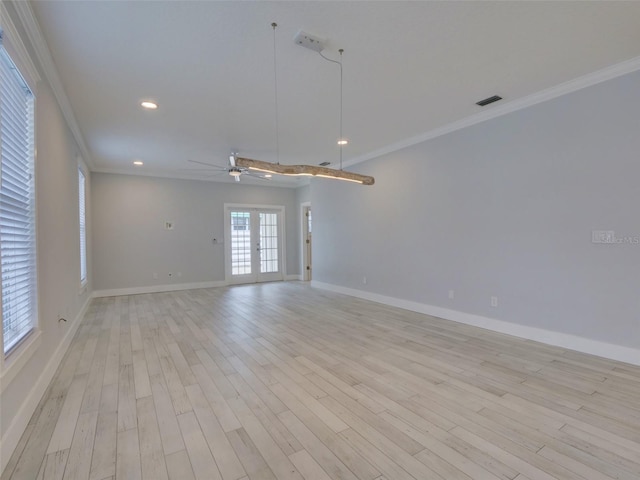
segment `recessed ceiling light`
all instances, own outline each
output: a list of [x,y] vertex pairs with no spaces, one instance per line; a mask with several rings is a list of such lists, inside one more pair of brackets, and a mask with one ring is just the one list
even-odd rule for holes
[[158,108],[158,107],[157,103],[150,101],[142,101],[140,105],[144,108],[147,109],[154,110]]
[[340,145],[346,145],[348,144],[348,140],[346,139],[342,139],[338,140],[337,144]]
[[133,160],[133,164],[137,166],[142,166],[144,164],[143,161],[139,160],[135,160],[134,162]]

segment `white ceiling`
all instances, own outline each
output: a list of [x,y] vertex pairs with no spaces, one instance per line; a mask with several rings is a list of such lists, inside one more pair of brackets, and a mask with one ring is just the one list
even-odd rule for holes
[[[232,149],[249,158],[276,161],[272,20],[276,22],[280,124],[280,162],[314,164],[329,160],[334,167],[338,161],[339,103],[339,68],[294,43],[292,38],[301,29],[327,39],[326,55],[337,59],[337,48],[344,48],[344,133],[351,143],[343,150],[346,162],[480,112],[474,102],[498,93],[506,103],[625,60],[640,56],[640,2],[444,2],[312,1],[308,2],[182,1],[46,1],[32,3],[76,118],[91,153],[94,170],[145,173],[182,177],[192,175],[202,179],[203,171],[189,172],[188,159],[224,166]],[[155,112],[143,111],[138,103],[145,98],[155,98],[161,107]],[[132,166],[133,159],[143,159],[144,168]],[[224,175],[212,179],[230,180]]]

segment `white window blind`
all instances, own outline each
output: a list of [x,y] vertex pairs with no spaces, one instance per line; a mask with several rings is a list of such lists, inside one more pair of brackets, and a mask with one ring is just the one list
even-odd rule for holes
[[33,330],[36,324],[37,313],[36,288],[36,252],[34,196],[34,96],[0,42],[0,149],[1,153],[0,186],[0,255],[2,292],[3,346],[5,355]]
[[79,167],[78,171],[79,185],[78,184],[79,192],[79,222],[80,244],[80,276],[81,286],[87,283],[87,262],[86,239],[86,218],[85,187],[85,175]]

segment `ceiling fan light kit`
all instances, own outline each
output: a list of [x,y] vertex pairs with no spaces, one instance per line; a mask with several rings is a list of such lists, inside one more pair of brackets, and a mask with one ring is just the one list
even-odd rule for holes
[[229,157],[229,162],[228,166],[224,167],[214,164],[192,160],[188,160],[188,162],[202,165],[211,169],[219,171],[220,172],[212,176],[216,176],[225,174],[233,177],[235,182],[240,182],[240,176],[247,176],[257,178],[263,180],[269,180],[272,175],[261,175],[250,172],[248,168],[236,165],[236,161],[237,153],[233,152]]

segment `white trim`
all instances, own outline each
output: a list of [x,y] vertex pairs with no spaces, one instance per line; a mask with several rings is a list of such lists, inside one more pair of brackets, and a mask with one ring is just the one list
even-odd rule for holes
[[296,274],[288,274],[284,276],[284,281],[302,281],[303,279],[302,275]]
[[[209,282],[186,283],[181,284],[134,287],[117,289],[97,290],[92,292],[92,298],[96,298],[133,295],[155,293],[161,293],[175,291],[225,287],[231,285],[225,281],[207,281]],[[296,281],[301,280],[300,276],[296,274],[290,274],[284,276],[284,281]]]
[[0,2],[0,17],[2,21],[0,28],[3,32],[4,46],[7,47],[13,61],[17,64],[18,68],[22,73],[32,92],[36,95],[36,90],[37,84],[41,79],[37,69],[33,63],[29,54],[16,28],[9,15],[5,5]]
[[44,366],[43,370],[39,377],[34,383],[30,391],[23,401],[21,406],[2,438],[0,442],[0,472],[3,472],[30,420],[47,388],[52,380],[81,322],[89,307],[92,297],[88,297],[84,304],[74,319],[60,344],[48,362]]
[[590,339],[570,334],[562,333],[513,323],[426,304],[396,298],[312,280],[311,286],[322,289],[380,303],[456,322],[474,326],[513,336],[598,356],[635,365],[640,365],[640,350]]
[[489,109],[437,128],[416,136],[394,143],[344,162],[344,166],[350,166],[388,154],[432,139],[482,122],[533,106],[540,103],[631,73],[640,69],[640,56],[615,64],[577,78],[506,103],[497,105]]
[[[33,283],[36,287],[34,306],[32,313],[33,323],[33,329],[15,351],[8,356],[0,355],[0,393],[8,386],[35,352],[42,341],[41,336],[39,311],[40,293],[38,273],[39,252],[38,217],[37,207],[38,199],[38,177],[35,173],[37,169],[37,128],[36,121],[38,105],[37,98],[37,85],[41,78],[33,61],[6,9],[5,5],[0,2],[0,13],[2,36],[1,44],[6,50],[11,60],[18,69],[19,76],[27,83],[33,97],[33,171],[35,177],[33,181],[33,228],[36,241],[35,256],[35,270],[33,274]],[[3,343],[3,332],[0,330],[0,343]],[[0,294],[2,290],[0,286]]]
[[136,287],[101,290],[93,290],[92,297],[94,298],[133,295],[177,291],[218,287],[227,286],[227,282],[223,281],[209,281],[205,282],[201,282],[176,284]]
[[36,54],[37,59],[52,90],[62,112],[68,126],[81,152],[83,158],[87,165],[93,166],[93,161],[83,135],[74,114],[69,100],[66,94],[58,73],[52,56],[33,12],[30,2],[22,1],[12,3],[27,34],[29,40]]
[[311,201],[300,202],[299,217],[301,222],[300,227],[300,241],[299,245],[300,251],[300,280],[304,282],[307,277],[306,272],[307,262],[308,264],[306,241],[305,234],[307,230],[307,226],[308,222],[305,216],[305,207],[311,207]]

